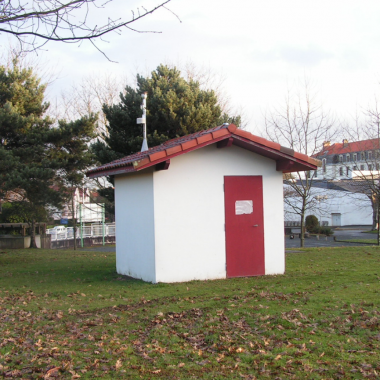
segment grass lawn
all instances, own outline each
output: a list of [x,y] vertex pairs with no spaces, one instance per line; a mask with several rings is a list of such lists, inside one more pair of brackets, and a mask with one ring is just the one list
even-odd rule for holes
[[115,273],[115,254],[83,251],[35,250],[0,251],[0,374],[7,378],[39,379],[118,379],[266,379],[378,379],[380,375],[380,250],[375,247],[305,249],[286,255],[287,275],[155,285],[122,277]]
[[368,244],[377,245],[377,239],[346,239],[342,240],[337,240],[340,242],[360,243],[364,243]]

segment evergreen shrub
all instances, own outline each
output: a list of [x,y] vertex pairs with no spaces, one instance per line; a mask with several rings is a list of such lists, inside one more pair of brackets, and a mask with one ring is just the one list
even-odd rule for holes
[[320,227],[316,227],[313,232],[316,233],[322,234],[328,236],[330,236],[334,234],[333,230],[330,227],[324,226]]
[[306,230],[309,232],[315,232],[315,230],[319,227],[319,223],[318,218],[314,215],[308,215],[305,220]]

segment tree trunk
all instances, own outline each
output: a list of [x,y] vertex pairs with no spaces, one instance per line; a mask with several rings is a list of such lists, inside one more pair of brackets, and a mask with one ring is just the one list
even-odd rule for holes
[[373,194],[371,197],[371,204],[373,213],[372,216],[372,229],[373,231],[377,229],[378,217],[378,203],[376,199],[376,196]]
[[304,238],[305,240],[304,233],[304,211],[301,216],[301,232],[300,237],[301,235],[300,242],[300,247],[304,247]]
[[74,204],[74,194],[72,194],[72,212],[73,230],[73,234],[74,240],[73,245],[75,251],[77,249],[76,232],[76,218]]
[[306,200],[307,199],[303,198],[301,211],[300,215],[301,219],[301,226],[300,243],[300,247],[304,247],[304,242],[305,236],[304,231],[305,233],[305,214],[306,204]]
[[376,206],[377,216],[377,245],[380,246],[380,222],[379,224],[380,218],[380,206],[379,193],[379,189],[378,192],[376,199],[377,201],[377,208]]
[[372,207],[373,208],[372,225],[372,229],[373,231],[377,229],[377,207],[374,203]]
[[35,239],[35,220],[33,217],[31,224],[31,235],[30,233],[31,237],[30,248],[37,248],[36,242]]

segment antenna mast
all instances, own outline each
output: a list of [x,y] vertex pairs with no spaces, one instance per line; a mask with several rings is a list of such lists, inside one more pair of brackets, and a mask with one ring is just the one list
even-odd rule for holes
[[143,141],[142,145],[141,152],[148,150],[147,136],[146,121],[146,106],[147,92],[146,92],[141,95],[142,99],[142,103],[141,106],[140,106],[143,112],[143,114],[141,118],[137,118],[137,124],[143,124]]

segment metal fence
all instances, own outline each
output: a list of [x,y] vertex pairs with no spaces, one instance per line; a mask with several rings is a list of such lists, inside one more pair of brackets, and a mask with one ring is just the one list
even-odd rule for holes
[[301,222],[299,221],[284,221],[285,228],[286,227],[299,227],[301,226]]
[[[91,237],[99,237],[103,236],[103,224],[93,224],[89,226],[82,226],[82,237],[81,234],[81,228],[79,227],[76,228],[76,238],[84,237],[82,238]],[[46,230],[46,234],[51,235],[51,241],[63,240],[74,239],[74,227],[68,227],[63,229],[54,229],[54,228]],[[109,224],[104,224],[104,236],[115,236],[115,223]]]

